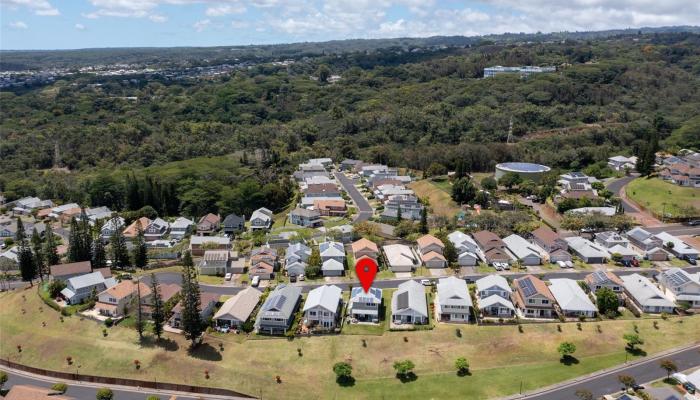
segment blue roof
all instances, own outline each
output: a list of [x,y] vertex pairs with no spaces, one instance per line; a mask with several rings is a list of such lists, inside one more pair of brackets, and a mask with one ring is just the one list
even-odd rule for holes
[[550,168],[546,166],[538,164],[521,162],[509,162],[497,164],[497,168],[504,170],[519,172],[546,172],[550,170]]

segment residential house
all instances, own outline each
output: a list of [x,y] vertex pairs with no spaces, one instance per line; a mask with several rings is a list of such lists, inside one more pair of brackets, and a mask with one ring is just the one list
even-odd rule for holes
[[321,214],[316,210],[311,210],[303,208],[298,207],[290,212],[289,217],[292,224],[298,225],[304,227],[315,227],[320,226],[324,223],[321,218]]
[[639,260],[643,257],[634,250],[628,247],[617,244],[612,247],[607,249],[612,259],[614,255],[618,255],[621,257],[621,261],[627,263],[632,261],[635,259]]
[[258,279],[269,280],[273,279],[274,275],[274,266],[266,261],[261,261],[257,263],[252,265],[251,265],[248,271],[248,274],[251,279],[256,276],[261,277]]
[[320,184],[309,184],[303,192],[305,197],[314,198],[337,198],[341,197],[340,191],[337,185],[333,183],[324,183]]
[[679,304],[686,303],[692,308],[700,308],[700,279],[698,279],[699,274],[690,274],[685,270],[678,268],[673,268],[660,272],[656,277],[665,294],[670,300]]
[[495,295],[499,296],[506,300],[510,299],[512,294],[512,290],[505,277],[499,275],[491,274],[479,279],[475,281],[476,287],[476,294],[478,298],[486,298]]
[[245,231],[245,216],[239,216],[233,213],[231,213],[224,218],[223,225],[223,230],[225,234],[230,235],[234,235],[241,232]]
[[555,299],[546,284],[538,278],[532,275],[528,275],[514,280],[514,284],[515,290],[513,296],[516,306],[522,317],[529,318],[551,318],[555,316]]
[[611,290],[616,294],[617,294],[619,299],[623,299],[624,287],[624,283],[618,276],[611,272],[600,270],[587,275],[584,279],[585,282],[593,294],[597,293],[597,291],[603,288],[607,288]]
[[382,289],[378,288],[370,287],[366,293],[362,287],[356,286],[351,289],[350,298],[348,307],[351,318],[363,322],[369,322],[378,323],[380,318],[380,311],[382,303]]
[[147,285],[141,282],[136,282],[132,280],[123,280],[115,285],[99,293],[95,308],[100,314],[114,318],[119,318],[125,316],[130,310],[138,306],[139,299],[143,300],[151,295],[151,288]]
[[197,224],[197,235],[211,235],[219,230],[221,220],[219,215],[210,213],[202,217],[201,217]]
[[453,276],[445,278],[440,278],[437,285],[437,295],[435,305],[436,318],[444,322],[469,322],[471,319],[473,305],[471,297],[465,280]]
[[151,220],[146,217],[141,217],[133,222],[127,227],[123,231],[123,236],[128,239],[132,239],[137,237],[139,231],[139,227],[143,232],[151,224]]
[[[158,291],[164,304],[176,295],[180,293],[181,289],[181,285],[172,283],[171,284],[159,283],[158,286]],[[142,314],[143,318],[152,318],[152,315],[154,303],[154,296],[148,296],[142,299]]]
[[211,236],[192,236],[190,239],[189,249],[193,256],[202,256],[206,250],[229,250],[231,246],[231,242],[229,238],[225,237]]
[[447,261],[443,254],[445,245],[441,240],[432,235],[427,234],[417,239],[418,251],[425,266],[429,268],[443,268],[447,267]]
[[108,220],[103,224],[101,228],[100,235],[103,241],[109,241],[111,237],[115,232],[117,230],[122,230],[125,223],[124,218],[120,217],[115,217],[117,218],[112,218]]
[[238,251],[229,251],[229,272],[233,274],[243,274],[245,271],[245,257],[241,257]]
[[392,322],[395,324],[412,324],[417,325],[424,324],[428,324],[429,320],[426,297],[424,286],[414,280],[409,280],[399,285],[397,290],[392,294]]
[[89,220],[93,223],[99,220],[104,220],[112,218],[113,213],[108,207],[104,206],[98,207],[85,209],[85,213]]
[[482,315],[485,317],[502,318],[511,318],[515,316],[516,310],[512,302],[509,300],[497,295],[492,295],[487,297],[478,299],[478,305]]
[[541,255],[544,251],[540,249],[534,244],[527,241],[527,240],[516,234],[513,234],[503,239],[503,241],[506,245],[508,250],[513,254],[514,258],[518,260],[523,265],[528,266],[541,265]]
[[555,232],[548,227],[543,225],[531,233],[531,242],[548,252],[549,262],[554,263],[561,261],[572,261],[571,255],[568,252],[568,243]]
[[565,238],[571,251],[585,262],[593,264],[604,264],[611,256],[605,248],[586,239],[578,236]]
[[336,328],[341,317],[342,303],[342,291],[338,286],[332,285],[324,285],[311,290],[308,294],[303,309],[305,324],[311,327],[318,327],[326,330],[330,330]]
[[144,235],[146,240],[149,241],[159,240],[163,238],[167,233],[169,229],[170,225],[168,222],[160,218],[156,218],[145,228]]
[[255,323],[255,329],[257,333],[274,334],[284,334],[290,327],[294,319],[299,303],[301,296],[301,287],[283,284],[279,284],[275,288],[269,295],[261,307]]
[[463,266],[475,266],[478,262],[479,258],[478,255],[479,249],[477,244],[470,236],[465,234],[460,231],[454,231],[448,235],[448,239],[453,245],[458,255],[458,265]]
[[213,319],[218,327],[223,327],[240,328],[243,324],[247,322],[259,301],[262,295],[260,291],[252,287],[248,287],[225,301],[218,311],[214,315]]
[[331,216],[342,217],[347,214],[347,209],[346,202],[341,199],[324,199],[322,200],[315,200],[313,204],[315,209],[323,216]]
[[181,240],[190,233],[192,226],[196,224],[191,220],[184,217],[178,217],[170,226],[170,237],[177,240]]
[[333,164],[333,162],[331,158],[319,158],[309,159],[307,163],[308,164],[312,164],[321,165],[325,168],[330,168]]
[[229,250],[205,250],[205,251],[199,265],[199,273],[202,275],[216,275],[223,276],[228,272],[228,268],[230,256]]
[[66,280],[73,277],[90,273],[92,270],[91,261],[83,261],[81,262],[76,262],[72,263],[62,264],[53,265],[49,266],[49,271],[52,279],[65,281]]
[[[200,318],[205,322],[212,314],[220,296],[219,294],[206,292],[200,292],[200,303],[201,307],[200,312]],[[178,329],[182,328],[182,301],[180,301],[172,308],[172,315],[168,322],[171,327]]]
[[595,234],[595,242],[607,248],[611,248],[617,245],[624,247],[628,247],[630,241],[618,233],[614,231],[606,231]]
[[339,166],[340,171],[352,171],[354,170],[363,163],[361,160],[345,159],[340,164],[340,168]]
[[651,233],[640,227],[636,227],[626,232],[626,235],[630,243],[635,246],[641,250],[646,251],[656,248],[661,248],[664,244],[662,240],[655,235]]
[[510,255],[506,251],[506,245],[497,235],[489,231],[482,230],[482,231],[477,232],[472,235],[475,241],[479,246],[483,255],[483,259],[489,264],[493,264],[495,262],[504,262],[509,263],[513,261]]
[[7,204],[11,204],[14,206],[12,210],[14,214],[31,214],[33,210],[40,209],[45,209],[55,207],[54,203],[50,200],[42,200],[37,197],[25,197]]
[[345,254],[345,250],[342,243],[331,241],[327,241],[319,244],[319,250],[322,262],[321,271],[322,269],[323,276],[340,276],[344,273]]
[[268,246],[264,246],[257,249],[253,250],[250,257],[251,263],[248,273],[251,279],[255,276],[259,276],[262,279],[268,280],[274,278],[274,271],[277,264],[277,252],[275,249]]
[[675,308],[674,303],[665,296],[662,291],[647,278],[637,273],[620,277],[624,284],[626,298],[633,304],[642,312],[647,313],[672,313]]
[[549,289],[555,300],[562,314],[567,317],[577,317],[594,318],[597,312],[597,309],[588,296],[581,288],[575,280],[564,278],[559,278],[555,279],[551,279]]
[[373,242],[365,238],[362,238],[352,243],[351,248],[353,255],[354,259],[357,260],[363,256],[369,257],[377,261],[379,254],[379,250],[377,245]]
[[383,246],[383,250],[387,262],[392,272],[410,272],[420,265],[420,262],[413,251],[410,247],[402,244],[392,244]]
[[340,240],[343,244],[351,243],[354,239],[354,229],[352,225],[348,224],[344,224],[336,226],[330,228],[330,235],[336,240]]
[[0,259],[5,260],[10,263],[16,265],[18,264],[18,254],[19,250],[18,246],[14,246],[4,252],[0,253]]
[[681,259],[692,260],[698,260],[698,250],[697,250],[680,239],[666,232],[662,232],[656,235],[663,243],[664,248],[671,253],[676,257]]
[[72,277],[66,280],[66,286],[61,292],[61,294],[68,304],[78,304],[89,298],[93,292],[99,293],[117,284],[113,277],[105,278],[102,272],[97,271],[86,274]]
[[310,256],[312,251],[311,248],[302,243],[294,243],[288,245],[285,255],[285,270],[288,276],[297,276],[305,274],[305,270],[307,266],[307,261]]
[[608,159],[608,166],[612,169],[616,171],[634,170],[636,167],[637,157],[633,156],[631,157],[619,156],[615,156]]
[[56,390],[32,385],[13,384],[3,398],[5,400],[76,400],[75,398],[59,394]]
[[[74,216],[80,214],[80,206],[76,203],[70,203],[48,209],[44,209],[39,212],[45,211],[49,210],[47,217],[58,220],[61,219],[62,214],[69,212]],[[74,209],[75,211],[76,208],[79,212],[75,213]],[[68,218],[68,223],[70,220]]]
[[251,216],[250,221],[250,230],[264,230],[269,229],[272,225],[273,219],[273,215],[272,211],[266,208],[261,208],[254,211]]
[[397,220],[399,213],[399,208],[401,213],[401,218],[404,220],[420,220],[424,207],[418,200],[416,196],[412,194],[409,195],[405,194],[388,195],[384,203],[384,210],[380,216],[385,219]]

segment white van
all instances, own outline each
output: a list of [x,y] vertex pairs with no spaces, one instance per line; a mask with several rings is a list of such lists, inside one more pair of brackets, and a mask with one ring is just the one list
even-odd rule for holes
[[258,276],[254,276],[251,281],[251,286],[254,287],[258,287],[258,286],[260,282],[260,277]]

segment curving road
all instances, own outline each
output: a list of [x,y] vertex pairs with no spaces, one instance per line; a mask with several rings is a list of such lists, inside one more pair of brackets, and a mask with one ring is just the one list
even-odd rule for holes
[[342,173],[340,172],[335,172],[334,175],[344,189],[352,199],[357,208],[358,212],[352,222],[359,222],[368,221],[373,215],[373,209],[367,200],[354,185],[354,182]]
[[634,377],[637,383],[641,384],[666,377],[666,371],[658,367],[661,359],[672,359],[681,371],[700,366],[700,345],[696,345],[670,353],[653,356],[645,359],[597,373],[587,378],[579,378],[572,382],[556,385],[552,388],[543,390],[537,393],[510,397],[510,399],[549,400],[576,399],[575,392],[580,389],[590,390],[596,399],[604,395],[621,391],[622,386],[617,377],[622,374]]
[[640,212],[637,208],[628,201],[620,196],[622,191],[627,184],[636,178],[636,176],[627,176],[615,180],[609,183],[606,188],[612,192],[616,197],[620,197],[623,207],[625,212]]

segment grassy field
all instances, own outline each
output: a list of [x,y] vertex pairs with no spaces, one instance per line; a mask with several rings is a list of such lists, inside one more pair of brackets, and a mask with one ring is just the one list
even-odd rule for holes
[[664,181],[657,178],[639,178],[630,182],[626,188],[626,195],[637,203],[651,211],[657,216],[661,216],[664,212],[672,217],[687,217],[685,210],[690,206],[695,207],[696,210],[700,210],[700,188],[681,187]]
[[[517,392],[522,379],[524,391],[625,362],[623,334],[633,330],[632,321],[611,321],[584,323],[580,332],[574,324],[562,324],[562,332],[558,332],[555,324],[527,324],[521,334],[515,326],[484,326],[462,325],[458,327],[442,324],[429,331],[403,332],[386,332],[382,335],[333,335],[290,340],[259,338],[244,341],[231,335],[208,337],[203,345],[193,352],[187,352],[187,344],[181,336],[168,334],[165,344],[157,344],[150,338],[140,344],[133,329],[120,326],[110,327],[108,337],[102,337],[102,325],[74,316],[59,320],[60,315],[43,304],[34,289],[0,294],[0,357],[30,365],[71,372],[81,365],[81,371],[105,375],[159,380],[229,388],[265,398],[327,398],[360,399],[397,398],[438,398],[483,399]],[[650,354],[700,340],[700,316],[682,319],[657,320],[659,329],[654,328],[651,320],[636,319],[640,335],[646,341],[642,348]],[[330,368],[341,359],[351,362],[356,380],[353,386],[339,387]],[[417,380],[404,383],[395,378],[391,363],[399,359],[411,359],[416,365]],[[563,341],[571,341],[577,345],[577,363],[567,366],[560,363],[556,348]],[[458,377],[454,369],[454,359],[461,356],[467,357],[472,367],[472,376]],[[134,369],[135,358],[141,362],[141,370]],[[205,379],[203,370],[210,370],[210,380]],[[73,357],[73,365],[67,365],[66,356]],[[283,383],[274,383],[278,374]],[[309,385],[309,377],[314,377],[314,384]],[[17,345],[22,345],[22,352],[17,352]],[[297,349],[301,349],[303,356],[298,356]]]
[[449,192],[436,185],[436,183],[429,180],[422,180],[411,183],[409,186],[416,194],[419,198],[428,198],[433,214],[452,218],[460,210],[457,204],[452,200]]

